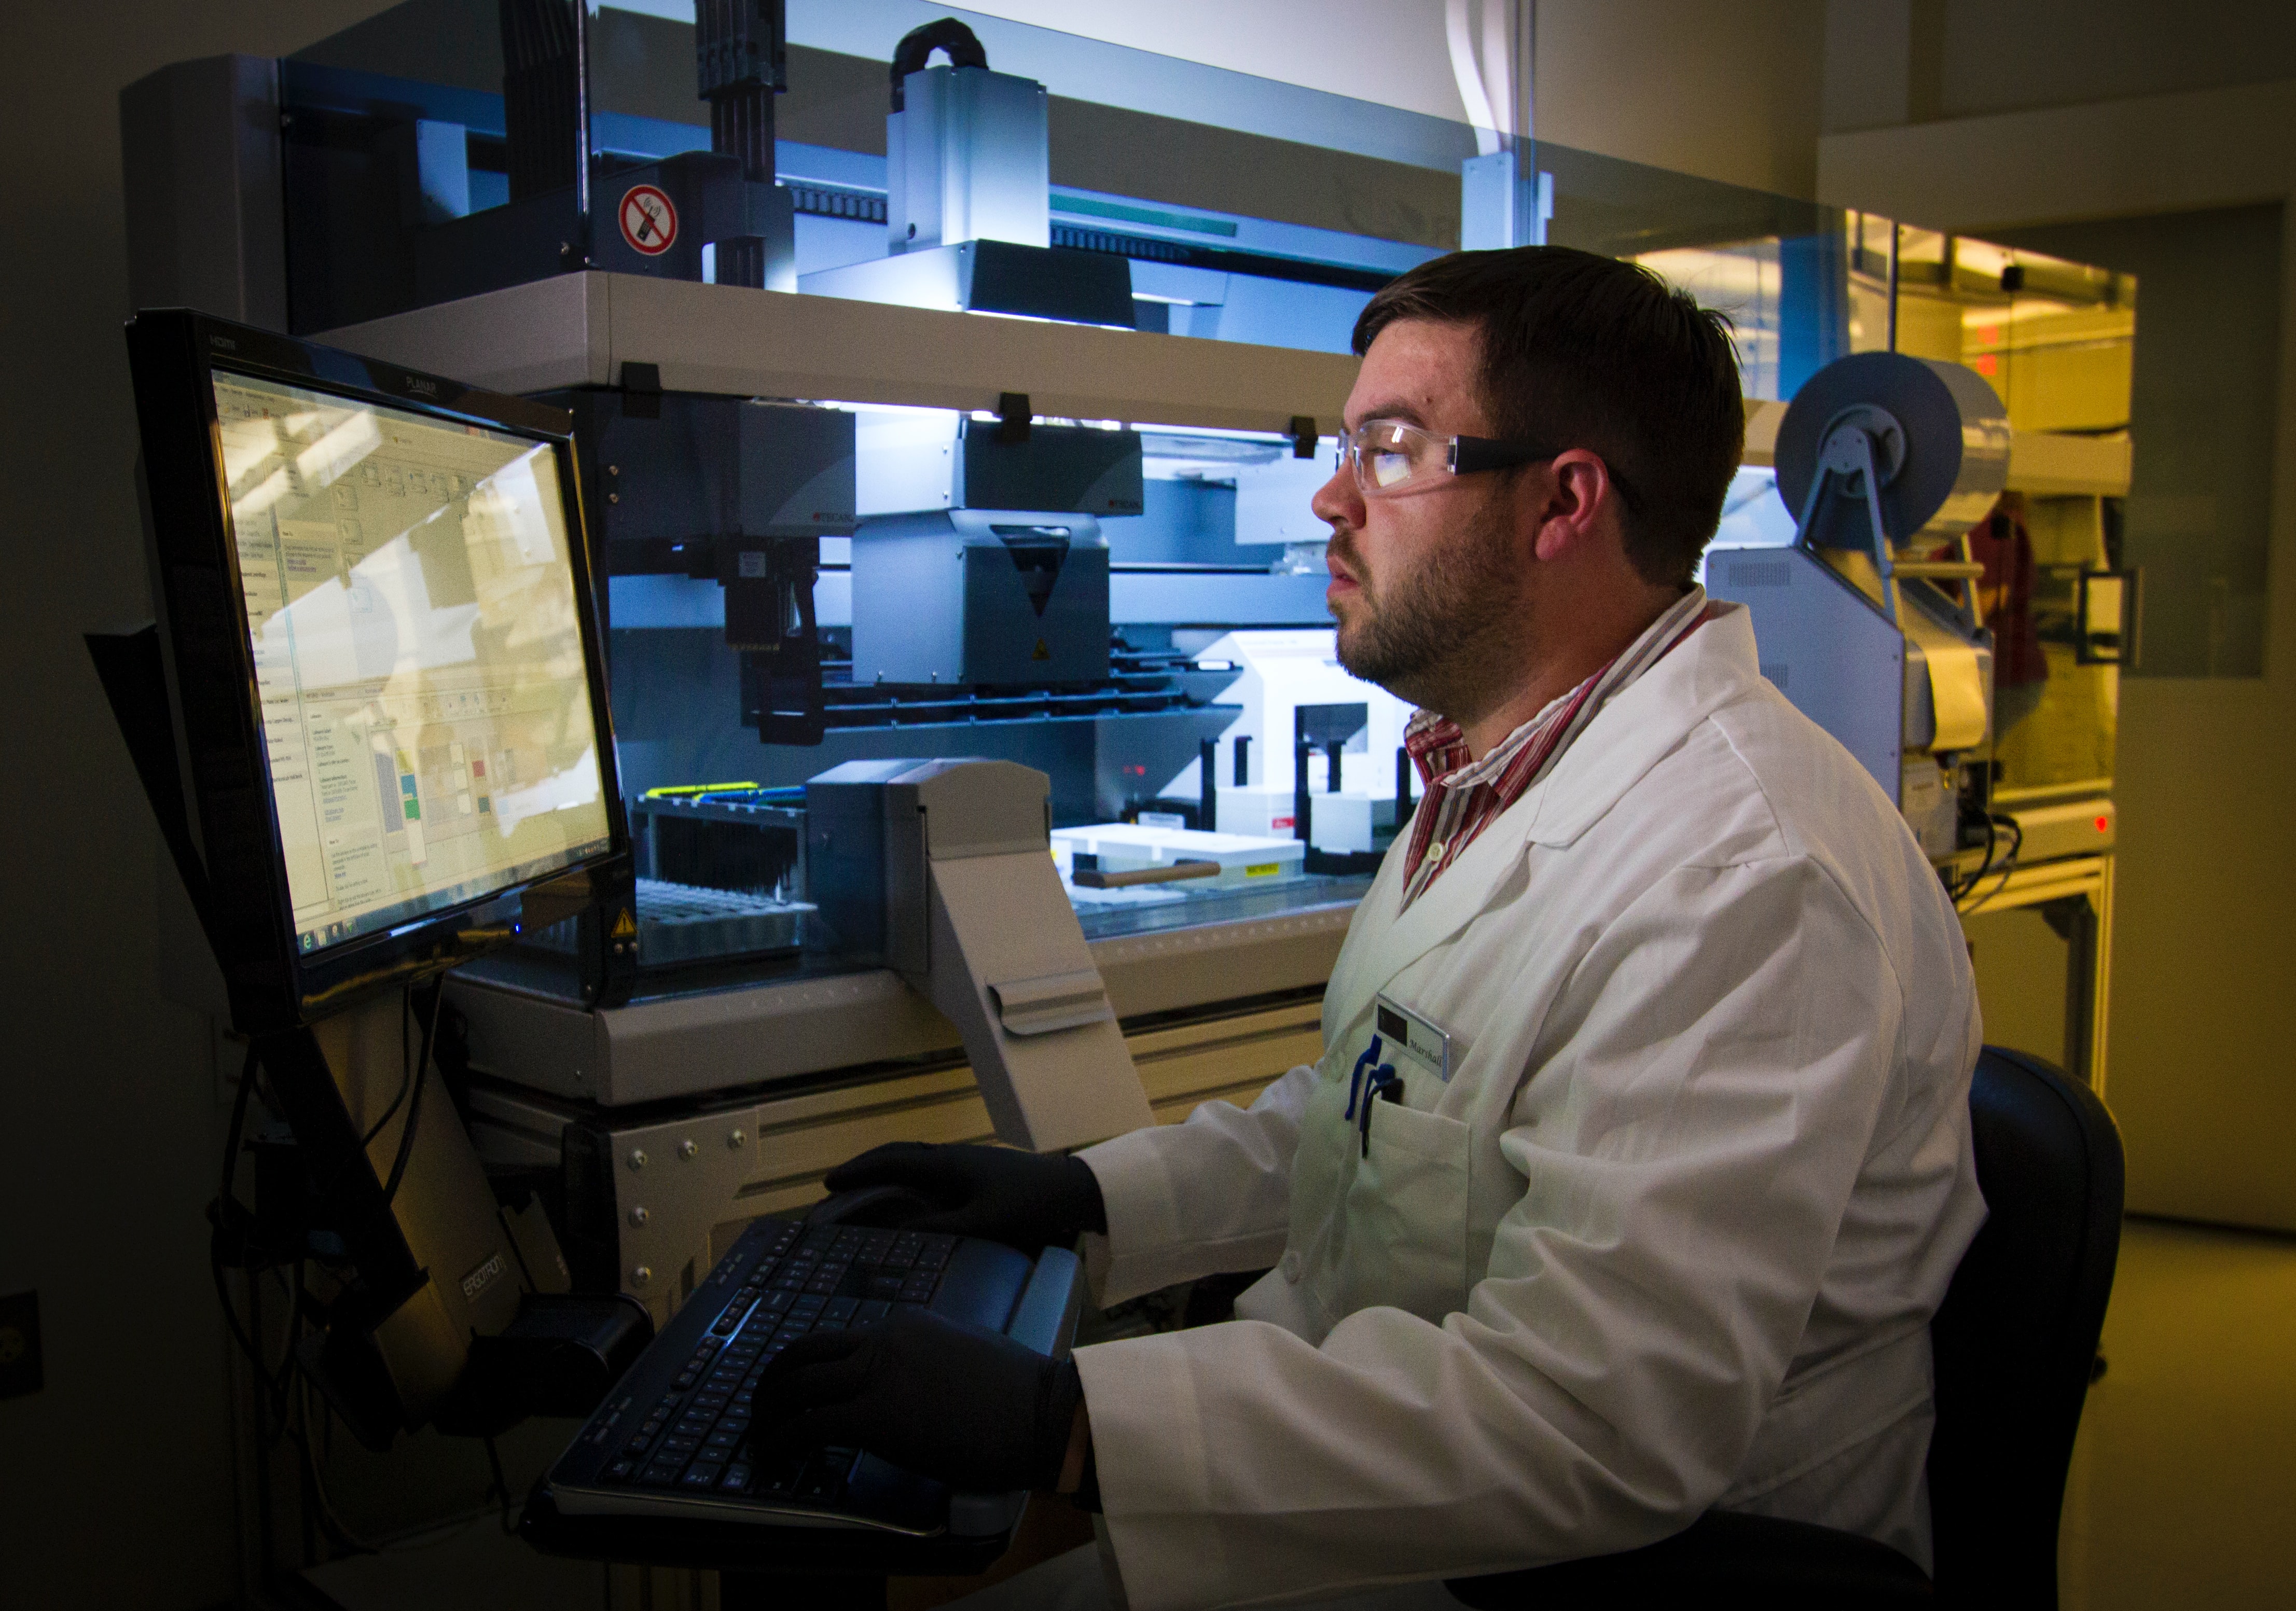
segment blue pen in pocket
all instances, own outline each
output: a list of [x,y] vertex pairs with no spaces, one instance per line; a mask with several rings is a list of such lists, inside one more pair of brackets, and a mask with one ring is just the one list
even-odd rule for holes
[[1404,1097],[1404,1082],[1397,1074],[1392,1065],[1383,1065],[1373,1071],[1364,1091],[1357,1121],[1360,1155],[1367,1158],[1371,1123],[1375,1104],[1382,1100],[1400,1105]]
[[1366,1069],[1376,1069],[1382,1047],[1382,1036],[1374,1034],[1365,1051],[1356,1061],[1350,1078],[1349,1096],[1343,1116],[1351,1121],[1356,1117],[1357,1103]]

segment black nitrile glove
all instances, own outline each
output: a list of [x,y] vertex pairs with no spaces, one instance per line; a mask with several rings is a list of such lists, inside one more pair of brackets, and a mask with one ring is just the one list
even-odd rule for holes
[[1095,1175],[1081,1159],[1062,1154],[1037,1154],[986,1145],[896,1142],[877,1147],[830,1171],[824,1182],[832,1193],[890,1184],[912,1190],[931,1201],[935,1209],[900,1220],[897,1228],[985,1238],[1034,1254],[1048,1245],[1068,1246],[1083,1231],[1106,1231],[1105,1208]]
[[960,1325],[918,1306],[900,1305],[881,1324],[800,1338],[768,1365],[757,1386],[750,1440],[762,1452],[855,1446],[911,1471],[964,1490],[991,1492],[1054,1487],[1062,1471],[1083,1394],[1074,1362],[1055,1361],[1006,1336]]

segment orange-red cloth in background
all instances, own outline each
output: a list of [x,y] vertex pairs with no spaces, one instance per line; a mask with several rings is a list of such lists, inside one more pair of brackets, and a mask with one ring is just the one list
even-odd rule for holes
[[2037,566],[2020,496],[2005,493],[1990,515],[1969,532],[1970,556],[1985,566],[1979,585],[1979,600],[1985,624],[1994,635],[1994,680],[1997,690],[2046,683],[2049,671],[2034,623],[2032,607]]

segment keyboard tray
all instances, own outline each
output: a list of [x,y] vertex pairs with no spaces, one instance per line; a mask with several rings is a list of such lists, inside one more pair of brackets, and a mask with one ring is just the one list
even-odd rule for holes
[[731,1569],[883,1574],[959,1574],[982,1570],[1007,1547],[1027,1494],[964,1494],[856,1450],[820,1450],[787,1460],[750,1463],[742,1451],[756,1378],[769,1360],[799,1336],[869,1323],[898,1304],[920,1304],[957,1322],[1004,1332],[1055,1358],[1066,1353],[1082,1301],[1082,1272],[1073,1253],[1052,1247],[1035,1259],[985,1240],[772,1219],[753,1223],[639,1358],[537,1487],[520,1529],[538,1549],[585,1558]]

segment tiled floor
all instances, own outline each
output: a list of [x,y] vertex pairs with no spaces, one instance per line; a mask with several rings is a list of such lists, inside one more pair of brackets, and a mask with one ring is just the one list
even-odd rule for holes
[[2216,1611],[2286,1611],[2296,1605],[2296,1239],[2133,1219],[2127,1225],[2102,1345],[2108,1372],[2091,1389],[2072,1469],[2060,1542],[2063,1611],[2159,1611],[2189,1606]]

